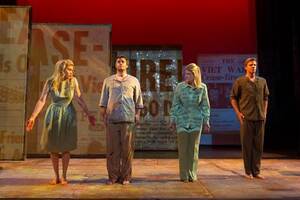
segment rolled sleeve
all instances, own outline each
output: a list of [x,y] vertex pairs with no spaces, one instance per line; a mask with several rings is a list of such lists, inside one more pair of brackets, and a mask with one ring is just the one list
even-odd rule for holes
[[233,85],[231,90],[230,97],[231,99],[238,100],[239,92],[239,86],[237,80],[233,83]]
[[144,105],[143,107],[143,102],[141,89],[140,85],[138,81],[136,81],[136,85],[134,94],[135,96],[135,105],[136,109],[143,109]]
[[176,123],[176,118],[179,108],[180,104],[179,93],[178,95],[179,91],[179,87],[178,84],[175,90],[172,102],[172,104],[170,112],[170,119],[171,123]]
[[204,124],[209,124],[210,112],[210,104],[208,94],[207,86],[205,84],[204,90],[204,94],[202,96],[201,111],[202,109],[203,120]]
[[109,96],[109,90],[107,86],[107,83],[106,78],[103,82],[102,91],[101,90],[101,95],[99,103],[100,108],[101,107],[107,107]]
[[265,82],[264,89],[264,97],[263,97],[265,101],[268,101],[269,93],[270,95],[269,91],[266,80]]

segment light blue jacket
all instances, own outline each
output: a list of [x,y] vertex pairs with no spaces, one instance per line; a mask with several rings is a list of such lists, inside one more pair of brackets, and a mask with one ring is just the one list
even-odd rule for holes
[[174,95],[171,110],[171,122],[176,123],[177,132],[190,132],[201,131],[203,124],[209,124],[210,111],[210,107],[207,89],[207,86],[202,82],[200,88],[196,88],[191,86],[184,82],[182,82],[177,85]]

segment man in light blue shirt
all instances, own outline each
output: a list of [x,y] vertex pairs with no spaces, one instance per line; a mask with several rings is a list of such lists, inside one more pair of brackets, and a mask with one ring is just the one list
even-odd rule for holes
[[134,77],[128,74],[127,75],[128,59],[124,56],[117,56],[115,66],[117,71],[116,74],[104,79],[99,106],[100,106],[102,118],[106,126],[107,148],[107,167],[109,179],[106,184],[113,184],[117,182],[124,184],[129,184],[131,180],[132,168],[132,162],[134,150],[133,130],[135,126],[135,123],[139,122],[140,118],[140,112],[143,107],[142,95],[139,81]]

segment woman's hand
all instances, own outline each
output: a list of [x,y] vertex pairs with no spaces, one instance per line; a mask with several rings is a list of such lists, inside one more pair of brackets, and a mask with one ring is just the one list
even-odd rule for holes
[[208,124],[204,124],[203,129],[204,132],[207,133],[210,131],[210,125]]
[[172,132],[172,133],[176,133],[176,124],[172,122],[173,123],[170,123],[169,127]]
[[27,132],[31,131],[35,123],[35,118],[31,117],[27,120],[26,125],[26,130]]
[[96,124],[96,118],[92,115],[88,115],[88,119],[90,124],[93,126],[97,125]]

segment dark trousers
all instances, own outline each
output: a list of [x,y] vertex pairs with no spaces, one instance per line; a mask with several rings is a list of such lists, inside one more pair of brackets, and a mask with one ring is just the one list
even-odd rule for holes
[[261,161],[263,150],[264,137],[265,121],[261,120],[262,121],[254,121],[244,120],[243,124],[241,126],[241,131],[240,129],[241,136],[241,140],[243,157],[244,163],[245,173],[249,175],[251,174],[254,176],[258,175],[260,173]]
[[107,148],[107,168],[109,179],[113,181],[130,181],[132,174],[132,162],[134,151],[134,136],[133,131],[134,127],[134,123],[109,123],[106,130]]

